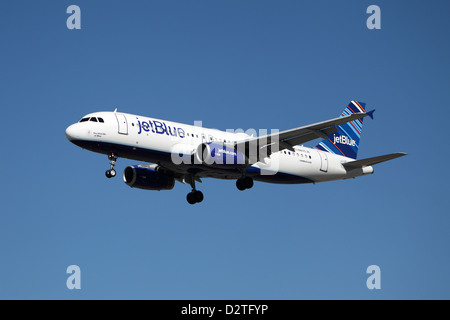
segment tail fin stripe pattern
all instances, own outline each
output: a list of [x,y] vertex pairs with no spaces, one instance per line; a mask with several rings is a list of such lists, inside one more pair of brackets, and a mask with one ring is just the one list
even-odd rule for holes
[[[359,135],[361,134],[362,125],[361,127],[357,125],[359,124],[356,123],[356,120],[355,120],[351,122],[350,121],[350,125],[356,130],[356,134]],[[348,115],[350,115],[349,113]]]
[[353,105],[355,105],[359,111],[360,112],[365,112],[365,110],[363,106],[357,101],[355,100],[356,101],[352,101]]
[[341,154],[345,156],[344,152],[342,152],[340,148],[334,143],[332,142],[333,145],[338,149]]
[[350,121],[351,126],[355,129],[357,134],[360,135],[361,133],[361,131],[357,128],[356,124],[355,124],[351,122]]
[[[335,153],[330,149],[325,145],[326,144],[321,143],[315,147],[316,149],[326,151],[331,153]],[[322,148],[319,148],[320,147]]]
[[350,105],[346,108],[348,109],[352,112],[349,112],[349,114],[357,113],[350,107]]
[[356,105],[357,103],[362,110],[362,112],[366,112],[365,111],[364,107],[357,101],[353,101],[356,102]]
[[[356,135],[359,136],[360,136],[362,127],[361,125],[361,129],[358,129],[356,121],[359,121],[359,119],[351,122],[350,121],[351,128]],[[351,115],[351,113],[347,112],[342,113],[345,115]],[[349,136],[350,136],[343,128],[342,126],[341,129]]]
[[[361,135],[363,123],[363,119],[362,118],[337,126],[338,131],[328,136],[328,139],[323,139],[316,147],[316,149],[335,154],[342,155],[349,158],[356,159],[359,146],[359,142]],[[341,114],[341,117],[357,113],[361,113],[365,112],[365,104],[357,101],[351,101]]]
[[360,120],[361,119],[358,119],[355,121],[354,122],[357,126],[359,130],[360,133],[362,130],[362,124]]
[[[351,122],[351,123],[356,125],[356,128],[357,126],[359,132],[361,132],[362,128],[362,124],[361,119],[358,119]],[[348,110],[344,110],[344,111],[341,116],[350,115],[353,113],[346,111]]]
[[[351,135],[347,133],[347,132],[344,128],[340,128],[346,135],[350,137]],[[356,147],[358,148],[359,146],[358,147],[358,143],[355,142]],[[356,133],[357,135],[359,134],[357,133]]]
[[[316,149],[322,150],[318,148],[319,146],[326,150],[327,151],[333,153],[337,153],[335,152],[330,149],[322,142],[317,146],[316,145]],[[329,141],[344,157],[345,155],[339,148],[339,147],[329,139],[327,140],[323,140],[325,141]]]

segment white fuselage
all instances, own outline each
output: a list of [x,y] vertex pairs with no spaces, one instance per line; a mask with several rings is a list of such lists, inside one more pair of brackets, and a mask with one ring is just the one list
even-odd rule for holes
[[[189,163],[189,155],[193,154],[201,143],[208,142],[222,144],[231,146],[236,142],[250,137],[246,134],[229,132],[189,125],[147,117],[117,112],[97,112],[84,116],[82,121],[69,126],[66,131],[67,138],[75,144],[91,151],[106,154],[113,153],[120,157],[159,164],[178,173],[187,175],[192,174],[199,178],[210,177],[225,179],[238,179],[243,172],[235,168],[216,168]],[[374,169],[370,166],[348,170],[341,164],[355,160],[346,157],[303,146],[294,146],[293,151],[287,149],[272,153],[264,162],[258,162],[246,168],[246,174],[259,181],[275,183],[298,183],[319,182],[350,178],[372,173]]]

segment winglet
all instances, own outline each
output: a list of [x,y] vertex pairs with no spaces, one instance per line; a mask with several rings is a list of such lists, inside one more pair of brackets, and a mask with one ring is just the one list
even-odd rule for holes
[[372,110],[365,113],[369,116],[371,116],[369,117],[373,120],[374,119],[373,114],[375,111],[375,109]]

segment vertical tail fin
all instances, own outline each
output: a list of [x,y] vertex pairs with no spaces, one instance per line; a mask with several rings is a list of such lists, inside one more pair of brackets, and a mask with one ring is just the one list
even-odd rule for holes
[[[329,135],[328,139],[324,139],[314,148],[321,150],[355,159],[357,158],[357,155],[363,123],[363,118],[362,118],[344,124],[337,127],[338,128],[338,132]],[[344,116],[356,113],[365,112],[365,103],[352,100],[340,116]],[[368,115],[373,119],[373,111],[368,112]]]

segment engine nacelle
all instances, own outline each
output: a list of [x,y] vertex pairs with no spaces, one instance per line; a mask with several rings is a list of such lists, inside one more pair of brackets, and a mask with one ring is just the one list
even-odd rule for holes
[[123,178],[125,183],[129,186],[135,188],[150,190],[170,190],[174,187],[175,181],[174,177],[169,176],[163,173],[157,171],[157,167],[144,167],[135,165],[137,166],[130,166],[126,167],[123,173]]
[[201,143],[198,147],[194,155],[194,163],[204,164],[209,166],[222,168],[227,167],[244,167],[248,165],[248,160],[246,156],[241,152],[232,147],[220,144],[212,143]]

